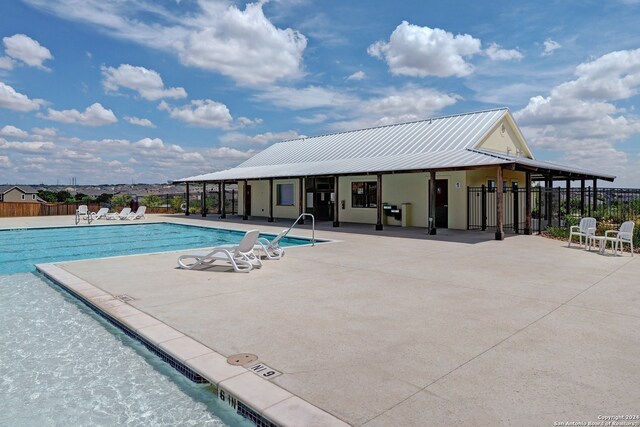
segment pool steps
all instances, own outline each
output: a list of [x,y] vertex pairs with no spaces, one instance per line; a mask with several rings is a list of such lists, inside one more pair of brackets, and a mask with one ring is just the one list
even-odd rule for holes
[[199,383],[210,383],[216,390],[218,397],[233,408],[237,413],[250,420],[259,427],[317,426],[338,427],[349,426],[344,422],[241,366],[230,365],[225,357],[149,315],[52,263],[36,265],[37,270],[50,280],[80,300],[102,317],[131,337],[139,341],[148,349],[192,381]]

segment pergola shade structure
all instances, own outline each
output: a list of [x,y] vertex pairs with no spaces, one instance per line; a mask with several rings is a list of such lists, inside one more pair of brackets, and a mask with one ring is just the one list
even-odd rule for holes
[[[461,188],[491,181],[516,180],[529,187],[532,180],[614,180],[614,176],[558,164],[536,160],[508,109],[495,109],[419,121],[285,141],[273,145],[234,168],[180,179],[175,182],[240,183],[246,190],[238,192],[246,198],[251,194],[252,215],[256,216],[257,207],[261,216],[295,218],[303,211],[323,212],[323,203],[329,203],[329,216],[337,227],[340,220],[376,224],[376,229],[382,229],[380,218],[391,217],[381,215],[385,203],[394,206],[407,205],[408,225],[429,227],[429,233],[435,233],[436,215],[444,215],[434,203],[446,204],[449,228],[460,228],[458,211],[466,209],[457,191]],[[276,200],[288,184],[297,187],[298,195],[291,208],[282,200]],[[362,205],[363,193],[369,194]],[[499,229],[495,237],[503,238]],[[256,187],[247,193],[247,186]]]

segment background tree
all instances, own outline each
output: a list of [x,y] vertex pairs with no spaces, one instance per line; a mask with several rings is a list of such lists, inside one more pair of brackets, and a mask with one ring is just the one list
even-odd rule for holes
[[71,195],[68,191],[62,190],[56,193],[57,201],[60,202],[66,202],[71,199]]
[[51,191],[45,190],[40,190],[39,189],[38,194],[39,197],[47,202],[54,202],[58,201],[56,193]]

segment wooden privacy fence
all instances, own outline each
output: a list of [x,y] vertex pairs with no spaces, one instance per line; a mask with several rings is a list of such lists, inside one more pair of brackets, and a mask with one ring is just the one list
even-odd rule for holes
[[41,203],[15,202],[0,202],[0,217],[12,217],[35,216],[41,216]]

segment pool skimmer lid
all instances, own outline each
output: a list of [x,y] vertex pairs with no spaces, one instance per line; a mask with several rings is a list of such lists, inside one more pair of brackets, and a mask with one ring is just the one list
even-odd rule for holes
[[114,297],[123,302],[127,302],[135,300],[134,299],[134,298],[129,296],[125,294],[120,294],[122,295],[117,295]]
[[242,366],[256,361],[258,358],[256,355],[248,353],[241,353],[239,354],[232,355],[227,358],[227,362],[232,365],[238,366]]

